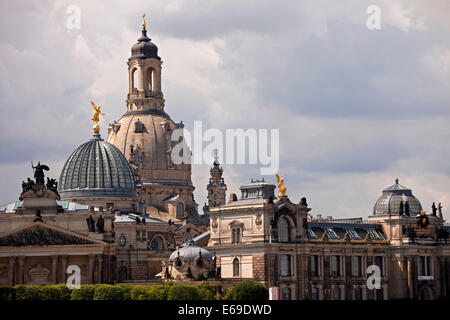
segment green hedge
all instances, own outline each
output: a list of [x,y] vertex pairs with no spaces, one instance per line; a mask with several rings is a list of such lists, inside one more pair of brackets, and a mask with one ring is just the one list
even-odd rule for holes
[[43,300],[70,300],[71,296],[71,291],[67,286],[63,284],[58,284],[60,285],[53,285],[41,286],[40,289],[40,299]]
[[71,295],[71,300],[93,300],[96,286],[94,285],[81,285],[79,289],[73,289]]
[[108,285],[97,285],[95,289],[94,294],[93,300],[123,300],[124,295],[123,290],[120,286]]
[[12,287],[4,286],[0,286],[0,300],[15,300],[15,289]]
[[215,300],[216,296],[216,292],[215,287],[214,287],[207,282],[203,280],[201,284],[197,286],[200,296],[201,300]]
[[201,300],[201,298],[199,290],[196,286],[181,284],[174,284],[170,286],[170,287],[167,294],[167,300]]
[[242,284],[232,288],[217,288],[205,281],[197,285],[191,285],[168,282],[168,283],[150,286],[121,284],[117,285],[95,284],[97,285],[81,285],[79,289],[69,289],[65,284],[51,285],[17,285],[13,287],[0,286],[0,300],[210,300],[255,299],[267,299],[267,289],[262,285],[254,281],[247,284],[246,279]]
[[253,280],[247,279],[238,284],[232,289],[232,293],[231,295],[233,300],[268,300],[268,291],[266,287],[262,284],[258,282]]
[[41,290],[40,286],[36,285],[16,285],[15,287],[14,285],[15,296],[15,300],[41,300]]

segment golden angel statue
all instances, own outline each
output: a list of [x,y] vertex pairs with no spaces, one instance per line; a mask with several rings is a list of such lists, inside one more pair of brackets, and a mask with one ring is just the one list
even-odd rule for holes
[[105,114],[101,112],[101,109],[102,105],[97,106],[93,101],[90,101],[91,104],[94,110],[94,114],[92,118],[92,121],[95,122],[94,129],[95,131],[99,131],[100,127],[99,127],[98,123],[100,120],[100,115],[105,115]]
[[277,173],[276,175],[278,184],[278,188],[280,192],[279,193],[279,197],[284,197],[288,196],[286,194],[287,189],[284,185],[284,176],[282,175],[280,179],[280,177]]

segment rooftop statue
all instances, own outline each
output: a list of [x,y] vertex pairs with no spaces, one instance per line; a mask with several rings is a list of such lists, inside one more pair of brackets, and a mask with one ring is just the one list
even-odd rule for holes
[[288,196],[286,194],[287,189],[284,185],[284,176],[282,175],[280,179],[280,177],[277,173],[276,175],[278,184],[278,188],[280,192],[279,193],[279,197],[284,197]]
[[102,105],[97,106],[93,101],[90,101],[91,104],[94,110],[94,114],[91,120],[96,123],[95,124],[93,128],[95,132],[96,131],[100,131],[100,127],[99,127],[98,123],[100,120],[100,115],[105,115],[105,114],[101,112],[101,109]]
[[34,170],[34,177],[36,181],[36,184],[44,185],[45,184],[44,177],[44,170],[48,172],[49,168],[47,165],[41,165],[39,160],[37,166],[33,166],[33,162],[31,162],[32,169]]

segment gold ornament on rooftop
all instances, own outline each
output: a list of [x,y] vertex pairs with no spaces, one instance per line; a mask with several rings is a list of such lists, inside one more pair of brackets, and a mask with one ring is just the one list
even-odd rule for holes
[[280,177],[277,173],[276,175],[278,184],[279,193],[279,197],[287,197],[287,195],[286,193],[287,189],[284,185],[284,176],[282,175],[280,179]]
[[146,26],[146,22],[145,18],[146,16],[145,11],[142,15],[143,23],[142,21],[142,26],[145,30]]
[[105,115],[105,114],[101,112],[101,109],[102,105],[97,106],[93,101],[90,101],[91,104],[94,110],[94,115],[93,115],[91,120],[95,123],[93,127],[93,130],[97,132],[101,131],[100,130],[100,127],[98,123],[100,120],[100,115]]

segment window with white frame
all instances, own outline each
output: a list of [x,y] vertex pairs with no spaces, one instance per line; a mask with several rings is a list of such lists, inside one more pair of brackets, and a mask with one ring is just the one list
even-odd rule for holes
[[280,272],[281,276],[290,276],[291,274],[291,256],[285,254],[280,256]]
[[361,275],[361,271],[362,267],[361,266],[362,257],[360,256],[352,256],[352,275],[356,277],[362,276]]

